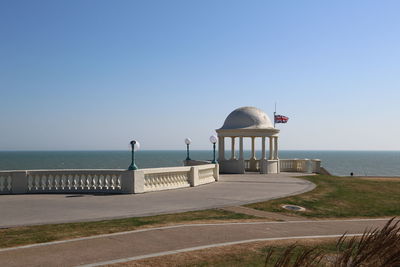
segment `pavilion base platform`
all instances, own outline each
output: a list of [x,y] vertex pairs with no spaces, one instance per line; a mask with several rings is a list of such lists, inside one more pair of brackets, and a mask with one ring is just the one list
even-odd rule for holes
[[258,172],[262,174],[275,174],[280,172],[279,164],[279,160],[260,160],[252,159],[248,160],[232,159],[227,160],[219,161],[220,173],[231,174],[243,174],[246,172]]
[[231,174],[244,174],[245,172],[245,160],[231,159],[229,160],[219,161],[218,164],[219,162],[220,173]]

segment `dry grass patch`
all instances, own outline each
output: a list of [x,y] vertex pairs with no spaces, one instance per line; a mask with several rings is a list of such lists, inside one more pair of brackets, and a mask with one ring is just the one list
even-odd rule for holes
[[307,247],[326,245],[334,246],[337,241],[337,238],[325,238],[321,239],[286,240],[255,242],[246,243],[235,245],[225,246],[175,254],[122,263],[107,266],[120,267],[132,267],[155,266],[161,267],[180,266],[263,266],[265,259],[267,249],[271,247],[276,247],[282,249],[295,243]]

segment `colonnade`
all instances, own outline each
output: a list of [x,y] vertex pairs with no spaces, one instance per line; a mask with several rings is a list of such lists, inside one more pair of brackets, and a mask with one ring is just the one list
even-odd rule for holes
[[[226,137],[231,139],[231,155],[230,160],[237,160],[236,154],[235,143],[235,138],[239,138],[239,160],[244,160],[243,151],[243,139],[246,137]],[[269,160],[278,160],[278,136],[269,136]],[[225,137],[219,135],[219,143],[218,141],[219,147],[218,151],[219,153],[219,161],[226,160],[225,155]],[[256,136],[251,136],[251,150],[251,160],[256,160],[255,140]],[[260,137],[262,140],[262,149],[261,160],[267,160],[266,151],[266,137]]]

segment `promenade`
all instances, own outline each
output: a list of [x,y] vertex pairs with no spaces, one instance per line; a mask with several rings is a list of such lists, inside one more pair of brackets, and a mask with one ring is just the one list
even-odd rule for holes
[[82,265],[91,266],[98,266],[178,253],[219,246],[258,241],[309,238],[339,237],[346,232],[350,235],[359,234],[366,228],[382,227],[389,219],[358,219],[354,220],[332,220],[310,221],[262,222],[234,223],[196,224],[180,225],[146,229],[127,232],[96,236],[71,240],[54,242],[0,250],[0,266],[78,266]]
[[140,194],[110,195],[70,194],[38,194],[16,195],[0,195],[0,228],[16,226],[43,224],[100,220],[104,219],[145,216],[205,209],[240,205],[302,193],[313,189],[315,185],[307,181],[292,177],[304,175],[300,173],[282,173],[278,174],[269,174],[221,175],[218,182],[195,187]]
[[22,225],[71,221],[79,221],[131,216],[140,216],[212,208],[219,208],[240,213],[251,214],[267,220],[247,222],[226,222],[195,224],[186,224],[140,229],[131,231],[65,240],[0,249],[0,266],[100,266],[208,248],[251,242],[277,240],[338,237],[346,232],[350,235],[359,235],[367,228],[382,227],[389,218],[333,220],[309,220],[296,216],[287,216],[274,213],[253,210],[239,205],[297,194],[313,189],[315,185],[307,181],[294,177],[302,174],[294,173],[283,173],[265,175],[256,174],[236,175],[222,175],[219,182],[197,187],[150,193],[131,195],[27,195],[1,196],[1,225]]

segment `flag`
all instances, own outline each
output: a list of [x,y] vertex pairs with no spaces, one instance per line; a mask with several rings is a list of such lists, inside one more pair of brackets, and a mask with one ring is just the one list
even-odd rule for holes
[[275,115],[274,119],[275,123],[287,123],[287,122],[289,118],[285,116],[281,115]]

